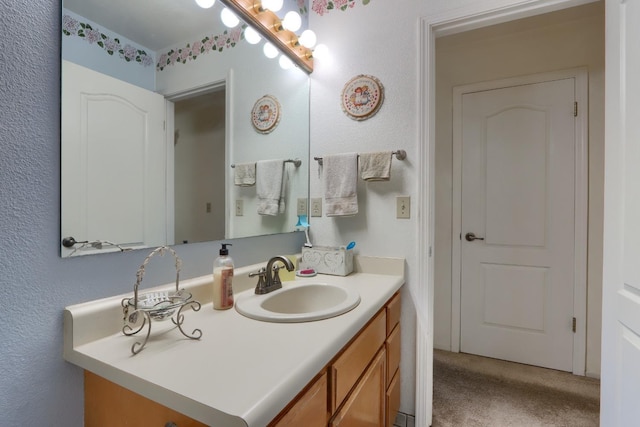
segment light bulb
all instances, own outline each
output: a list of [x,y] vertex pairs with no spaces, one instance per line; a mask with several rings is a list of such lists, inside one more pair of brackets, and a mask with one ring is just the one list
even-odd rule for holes
[[260,42],[261,38],[261,37],[257,31],[252,27],[247,27],[244,32],[245,40],[249,43],[254,45]]
[[282,69],[286,70],[292,68],[294,65],[292,61],[287,56],[283,55],[281,55],[279,59],[279,64]]
[[239,20],[235,14],[229,9],[225,7],[221,12],[220,16],[223,23],[223,24],[229,28],[233,28],[239,24]]
[[317,38],[315,34],[312,30],[306,30],[304,31],[303,31],[299,38],[299,42],[301,45],[310,49],[316,44],[317,40]]
[[279,53],[278,49],[272,44],[268,42],[264,45],[263,49],[263,53],[264,53],[266,57],[271,59],[276,57]]
[[198,6],[205,9],[211,8],[214,5],[215,1],[216,0],[195,0]]
[[283,0],[263,0],[262,3],[263,8],[275,12],[279,11],[283,6]]
[[317,59],[320,59],[327,58],[329,51],[328,47],[324,44],[318,44],[314,50],[313,51],[313,57]]
[[286,14],[282,22],[283,27],[288,30],[294,32],[300,29],[302,23],[300,15],[294,11],[290,11],[286,13]]

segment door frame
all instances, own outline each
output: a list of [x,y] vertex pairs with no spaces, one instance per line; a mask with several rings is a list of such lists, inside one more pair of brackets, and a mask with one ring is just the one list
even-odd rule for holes
[[579,111],[574,124],[575,133],[574,152],[574,252],[573,273],[574,277],[573,290],[573,315],[577,320],[576,331],[573,336],[573,353],[572,372],[577,375],[585,375],[586,365],[586,322],[587,300],[587,255],[588,169],[588,71],[585,67],[496,80],[454,87],[453,94],[453,187],[452,210],[452,261],[451,270],[452,278],[451,351],[460,352],[461,322],[461,278],[462,259],[461,254],[462,242],[459,237],[462,232],[462,98],[464,94],[570,78],[575,78],[575,99],[578,103]]
[[[233,74],[233,69],[229,69],[224,78],[199,86],[189,88],[175,92],[165,94],[166,115],[165,119],[166,137],[165,141],[167,156],[166,168],[167,172],[166,182],[167,194],[167,239],[172,245],[175,233],[175,218],[174,177],[175,173],[174,162],[174,134],[175,128],[174,103],[183,100],[203,95],[224,88],[225,92],[225,170],[228,171],[232,162],[232,142],[234,137],[233,130],[234,117],[232,113],[234,105],[233,100],[234,79]],[[225,190],[225,236],[230,236],[232,196],[226,184],[228,173],[224,173],[225,178],[223,183]]]
[[505,1],[487,0],[449,9],[444,12],[432,14],[419,19],[418,72],[418,154],[419,158],[418,179],[418,235],[417,250],[419,286],[414,297],[418,315],[416,325],[416,395],[415,399],[416,425],[429,426],[432,422],[433,378],[433,322],[434,266],[433,252],[435,229],[435,113],[435,97],[436,93],[435,78],[435,41],[437,37],[458,33],[495,24],[591,3],[597,0],[528,0],[505,6]]

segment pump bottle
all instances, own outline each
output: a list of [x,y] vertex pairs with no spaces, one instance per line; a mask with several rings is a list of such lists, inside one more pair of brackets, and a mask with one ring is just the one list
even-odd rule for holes
[[214,260],[213,269],[213,305],[214,309],[221,310],[232,308],[234,303],[232,284],[234,269],[233,259],[228,255],[229,253],[227,247],[232,245],[224,242],[219,252],[219,256]]

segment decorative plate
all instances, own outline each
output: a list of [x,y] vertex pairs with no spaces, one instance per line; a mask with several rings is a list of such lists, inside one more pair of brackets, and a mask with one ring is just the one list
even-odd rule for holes
[[349,117],[355,120],[365,120],[376,114],[382,104],[384,96],[384,90],[380,81],[376,77],[365,75],[358,75],[346,83],[342,91],[341,98],[342,109]]
[[251,120],[254,127],[257,131],[264,134],[269,133],[275,129],[279,123],[281,111],[280,110],[280,105],[277,99],[271,95],[266,95],[256,101],[251,113]]

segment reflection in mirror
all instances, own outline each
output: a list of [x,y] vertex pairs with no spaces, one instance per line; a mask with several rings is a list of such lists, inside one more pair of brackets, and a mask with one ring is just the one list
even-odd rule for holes
[[[298,68],[283,70],[276,59],[266,59],[260,45],[248,44],[244,38],[245,23],[228,30],[220,22],[221,3],[209,9],[199,8],[194,1],[156,0],[126,1],[64,0],[62,38],[62,201],[61,238],[72,236],[79,242],[114,242],[99,249],[90,244],[61,249],[62,257],[115,250],[226,239],[288,232],[296,230],[298,198],[308,199],[309,147],[309,78]],[[298,168],[291,162],[282,163],[280,187],[262,172],[252,186],[234,186],[234,165],[289,158],[303,160]],[[283,206],[274,213],[262,210],[265,188],[279,188]],[[257,102],[267,94],[276,101],[267,107]],[[251,113],[277,104],[279,115],[272,109],[259,116]],[[298,0],[285,0],[285,6],[299,11]],[[260,127],[267,122],[269,132]]]

